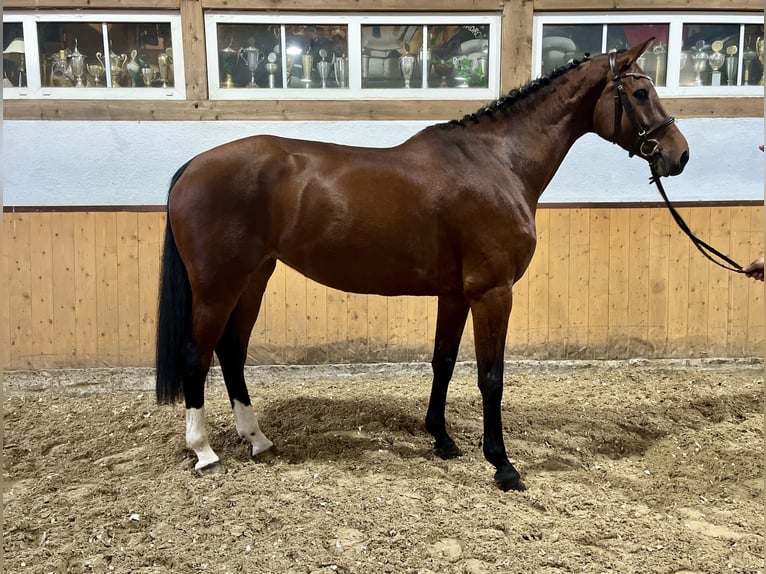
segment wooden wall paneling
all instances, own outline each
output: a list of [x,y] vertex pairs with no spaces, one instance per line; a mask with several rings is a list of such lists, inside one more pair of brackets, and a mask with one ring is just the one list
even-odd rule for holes
[[629,295],[629,280],[630,242],[629,232],[630,228],[630,210],[617,208],[609,211],[610,224],[609,229],[609,240],[608,319],[608,353],[619,358],[628,356],[627,343],[629,335],[628,325]]
[[328,356],[328,362],[333,363],[344,362],[344,357],[348,356],[349,347],[348,336],[348,323],[347,306],[348,294],[342,291],[328,288],[327,293],[327,326],[326,341]]
[[186,100],[206,100],[208,96],[207,75],[207,64],[205,46],[205,29],[202,3],[197,0],[180,0],[180,12],[182,23],[182,32],[184,55],[184,70],[186,85]]
[[286,268],[284,264],[278,262],[267,287],[261,308],[263,323],[263,342],[253,350],[257,364],[284,364],[284,345],[286,328],[285,319],[284,295],[286,290]]
[[[749,288],[749,308],[748,355],[763,357],[764,353],[764,340],[766,324],[766,315],[764,305],[764,283],[748,280]],[[750,242],[752,253],[750,257],[743,258],[745,265],[760,255],[764,255],[764,234],[765,230],[764,209],[762,207],[751,210],[751,238]]]
[[12,238],[10,234],[10,227],[9,222],[11,218],[4,213],[0,222],[0,345],[3,345],[0,349],[0,381],[1,383],[3,369],[8,368],[10,358],[9,353],[11,346],[11,341],[10,334],[11,328],[9,302],[10,300],[9,291],[12,273],[12,266],[10,260],[10,251],[9,247],[12,243]]
[[[710,277],[707,296],[709,313],[707,333],[708,339],[707,352],[716,356],[725,356],[728,350],[727,331],[730,310],[728,293],[730,288],[734,287],[733,279],[740,279],[732,273],[709,262]],[[724,253],[728,253],[731,234],[731,207],[711,207],[710,237],[709,243]]]
[[76,352],[74,366],[92,366],[98,364],[98,344],[99,338],[97,308],[96,237],[96,218],[101,216],[92,212],[75,213],[75,247],[74,254],[76,274],[75,279]]
[[[728,321],[726,334],[728,351],[733,354],[746,354],[748,334],[750,293],[745,282],[750,280],[741,275],[730,274],[729,282],[730,286],[727,299],[728,309]],[[751,234],[751,214],[752,208],[744,207],[733,207],[730,214],[730,234],[727,253],[736,261],[742,265],[747,265],[754,257],[750,244]]]
[[535,216],[538,240],[535,252],[527,272],[529,283],[529,315],[528,348],[533,358],[543,358],[548,337],[549,313],[548,301],[549,297],[549,286],[551,225],[550,221],[551,209],[539,209]]
[[504,94],[516,87],[526,84],[531,79],[531,62],[530,47],[532,43],[534,2],[530,0],[506,1],[503,6],[501,59],[502,63],[500,93]]
[[410,353],[407,347],[408,340],[407,321],[407,297],[387,297],[387,304],[388,328],[388,347],[387,360],[393,362],[410,361]]
[[[670,234],[669,243],[669,257],[668,290],[670,301],[668,308],[668,351],[670,355],[683,356],[688,353],[689,295],[687,288],[689,277],[689,261],[691,244],[688,238],[674,225]],[[685,221],[689,220],[691,208],[679,208],[678,212]]]
[[350,352],[349,359],[356,362],[365,362],[369,361],[369,324],[368,303],[369,299],[368,295],[358,294],[348,294],[346,298],[346,314],[347,336]]
[[97,353],[101,366],[119,366],[119,338],[120,334],[119,311],[120,305],[118,285],[119,273],[117,218],[117,213],[105,213],[98,216],[95,231],[96,259],[96,314],[98,334]]
[[52,229],[53,250],[52,273],[55,334],[52,351],[56,358],[56,365],[66,366],[71,360],[76,351],[76,314],[75,267],[75,218],[73,213],[67,212],[53,214],[51,219]]
[[430,359],[428,323],[428,313],[429,297],[410,297],[407,301],[407,347],[409,350],[409,361],[422,361]]
[[289,364],[301,364],[306,362],[307,335],[308,324],[307,293],[307,279],[292,268],[286,267],[285,276],[285,290],[284,294],[285,322],[284,361]]
[[569,267],[568,280],[569,291],[568,296],[568,356],[582,357],[587,355],[589,327],[588,321],[590,292],[591,287],[589,283],[590,271],[590,213],[588,209],[579,208],[570,211],[569,231],[568,260]]
[[368,331],[368,352],[370,361],[377,362],[381,362],[389,360],[388,355],[388,345],[389,347],[388,332],[389,325],[388,316],[388,302],[386,297],[371,294],[368,298],[368,318],[369,322]]
[[650,253],[649,212],[648,208],[630,208],[629,213],[629,241],[627,265],[628,273],[627,298],[626,303],[628,308],[627,325],[628,343],[627,350],[629,356],[650,356],[653,351],[648,340],[648,301],[649,279],[648,273]]
[[648,288],[647,315],[647,340],[652,346],[655,354],[659,356],[666,356],[667,352],[668,328],[668,307],[676,303],[670,298],[669,287],[670,257],[670,225],[675,225],[672,221],[668,212],[663,208],[655,208],[650,210],[649,233]]
[[568,350],[569,300],[569,255],[570,210],[556,209],[550,213],[549,265],[548,273],[548,337],[561,342],[555,348],[551,347],[549,351],[556,354],[551,358],[559,358],[567,356]]
[[307,364],[320,364],[328,362],[327,338],[327,287],[313,281],[307,280],[306,287],[306,312],[307,316],[306,333],[307,350],[306,359]]
[[32,228],[31,270],[32,316],[32,342],[34,346],[33,354],[39,357],[45,366],[52,366],[49,359],[54,352],[55,329],[54,324],[54,308],[53,297],[54,293],[52,269],[53,263],[53,250],[51,222],[52,218],[52,213],[45,213],[36,215]]
[[517,356],[523,358],[528,355],[530,309],[529,286],[530,269],[527,269],[523,276],[513,285],[513,301],[506,344],[506,356]]
[[118,305],[117,312],[119,344],[119,365],[124,366],[138,364],[140,360],[140,299],[138,233],[138,214],[134,212],[121,212],[116,215],[117,257],[117,282],[114,288],[117,295]]
[[[706,348],[709,341],[707,332],[710,310],[710,302],[708,298],[708,291],[710,282],[711,264],[695,249],[690,251],[689,260],[688,290],[689,294],[689,310],[688,339],[692,353],[699,354],[701,350]],[[689,219],[686,220],[691,230],[699,237],[710,243],[710,209],[691,211]]]
[[149,212],[151,213],[139,213],[137,222],[139,307],[138,311],[139,327],[139,354],[140,366],[153,366],[155,362],[155,351],[160,271],[166,217],[165,213]]
[[448,12],[471,11],[498,11],[502,6],[503,0],[422,0],[416,3],[402,0],[377,0],[373,2],[350,2],[346,0],[326,0],[322,2],[305,2],[301,0],[202,0],[202,4],[205,9],[258,10],[313,11],[311,12],[334,11],[420,11],[427,12],[431,11]]
[[587,358],[594,358],[602,355],[608,343],[609,307],[609,245],[610,213],[608,208],[591,208],[589,212],[589,231],[588,294],[588,343]]
[[32,298],[34,294],[32,288],[32,226],[34,215],[30,214],[13,214],[8,222],[8,231],[6,235],[12,241],[5,247],[10,255],[10,266],[12,270],[8,287],[9,313],[10,349],[7,355],[11,368],[27,368],[35,365],[32,357],[28,357],[34,348],[32,325]]
[[692,0],[665,0],[648,3],[643,0],[534,0],[535,11],[584,11],[589,10],[602,12],[612,10],[721,10],[735,11],[740,10],[751,10],[763,11],[763,3],[756,0],[713,0],[704,3]]

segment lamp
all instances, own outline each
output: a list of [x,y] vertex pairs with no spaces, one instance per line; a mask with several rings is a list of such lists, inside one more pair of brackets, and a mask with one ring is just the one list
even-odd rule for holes
[[25,81],[25,63],[24,59],[25,51],[24,39],[21,37],[14,38],[3,52],[4,55],[11,55],[20,54],[20,60],[18,68],[18,87],[24,87]]

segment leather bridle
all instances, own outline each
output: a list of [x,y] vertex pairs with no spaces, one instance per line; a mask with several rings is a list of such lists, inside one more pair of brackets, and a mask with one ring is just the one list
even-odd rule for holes
[[658,125],[647,131],[638,118],[634,107],[628,97],[622,80],[627,77],[642,78],[652,82],[651,78],[647,75],[631,72],[620,73],[617,69],[616,62],[616,53],[612,51],[609,55],[609,65],[616,91],[615,100],[615,110],[613,140],[616,143],[621,131],[622,114],[624,110],[637,135],[635,145],[639,155],[653,163],[660,152],[660,145],[659,141],[650,137],[654,134],[675,122],[675,117],[669,116]]

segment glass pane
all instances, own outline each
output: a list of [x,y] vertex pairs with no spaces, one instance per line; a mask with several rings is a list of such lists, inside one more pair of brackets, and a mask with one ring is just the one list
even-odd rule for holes
[[107,85],[114,87],[167,87],[173,85],[173,65],[170,23],[108,23],[107,28],[110,50],[108,55],[104,56],[103,24],[99,22],[40,22],[38,26],[38,36],[42,85],[56,87],[103,87]]
[[602,53],[602,42],[603,26],[594,24],[585,24],[581,25],[543,25],[542,54],[542,75],[547,74],[574,59],[582,59],[586,53],[594,55]]
[[423,25],[366,25],[361,27],[362,43],[362,66],[361,75],[363,88],[399,88],[422,87],[423,69],[422,59],[423,49]]
[[629,25],[607,25],[607,42],[606,46],[607,52],[614,49],[619,50],[629,48],[642,43],[650,38],[654,38],[652,46],[638,59],[638,64],[647,75],[651,76],[656,86],[666,86],[667,52],[669,24],[631,24]]
[[3,23],[3,87],[23,87],[27,85],[26,80],[26,71],[25,62],[23,29],[21,23]]
[[760,25],[746,25],[744,34],[745,38],[743,58],[743,85],[764,85],[764,27]]
[[430,62],[428,80],[428,87],[484,88],[488,86],[489,54],[489,25],[464,24],[448,26],[428,26],[428,45],[430,49]]
[[[740,55],[737,53],[740,40],[740,24],[684,24],[682,34],[682,48],[679,65],[680,71],[679,86],[705,86],[736,85]],[[747,83],[751,78],[745,78],[755,71],[759,79],[762,67],[755,62],[751,62],[743,67],[743,83]],[[752,56],[745,54],[745,61],[755,60],[755,53],[751,50]],[[752,42],[754,50],[756,38],[753,36]]]
[[226,88],[244,87],[249,88],[273,88],[282,87],[281,37],[281,29],[280,25],[256,24],[218,24],[217,29],[219,69],[219,87]]
[[287,74],[287,87],[309,89],[348,88],[348,30],[346,25],[290,25],[285,27],[285,38],[286,52],[284,60]]

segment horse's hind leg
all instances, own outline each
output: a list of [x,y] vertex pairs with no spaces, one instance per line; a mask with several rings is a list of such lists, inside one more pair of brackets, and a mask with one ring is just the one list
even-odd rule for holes
[[270,449],[274,445],[261,431],[256,415],[253,411],[244,375],[244,366],[246,361],[249,339],[258,314],[267,282],[275,267],[275,261],[266,262],[253,277],[250,284],[239,300],[228,321],[223,335],[216,346],[216,353],[220,363],[232,408],[238,434],[251,443],[253,456]]
[[453,372],[463,331],[469,310],[469,303],[461,296],[459,297],[439,297],[438,306],[436,332],[432,365],[434,375],[430,399],[426,417],[426,428],[435,440],[434,448],[437,455],[443,458],[455,458],[463,454],[446,431],[445,410],[448,388]]

